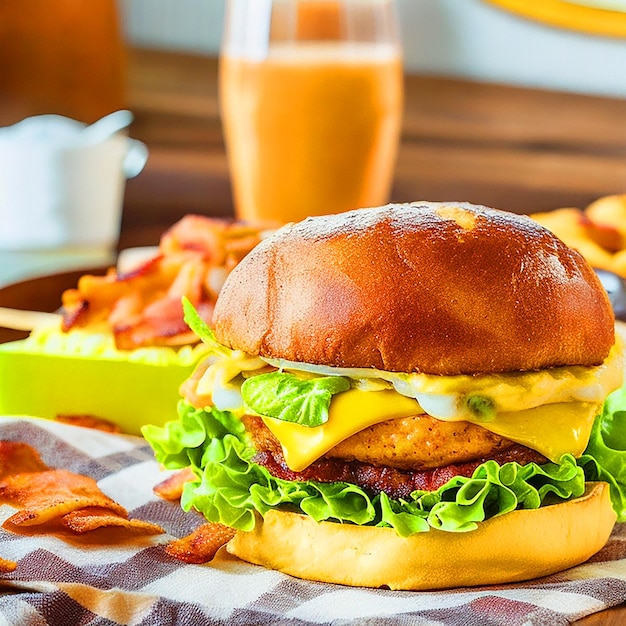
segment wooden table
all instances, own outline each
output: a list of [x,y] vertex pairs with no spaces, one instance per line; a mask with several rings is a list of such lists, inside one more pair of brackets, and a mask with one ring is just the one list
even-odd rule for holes
[[[392,201],[465,200],[523,213],[573,206],[583,207],[600,196],[626,192],[626,100],[613,99],[492,85],[447,78],[406,75],[406,100],[404,124]],[[155,242],[163,228],[189,212],[220,216],[232,215],[232,201],[218,109],[217,88],[217,63],[214,58],[136,49],[128,51],[128,107],[137,115],[130,134],[148,143],[150,158],[142,174],[128,182],[121,246]]]

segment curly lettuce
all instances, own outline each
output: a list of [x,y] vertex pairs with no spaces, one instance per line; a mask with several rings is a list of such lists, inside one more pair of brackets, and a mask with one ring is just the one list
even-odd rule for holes
[[494,460],[480,465],[469,478],[457,476],[435,491],[415,491],[407,499],[393,499],[384,494],[372,496],[358,486],[343,482],[289,481],[274,477],[263,467],[253,462],[255,451],[240,421],[230,413],[212,408],[196,409],[183,400],[179,404],[179,419],[162,427],[146,426],[142,432],[154,449],[157,460],[170,470],[192,466],[196,479],[185,484],[181,504],[185,510],[197,509],[209,520],[248,531],[254,527],[256,513],[263,515],[271,508],[278,507],[305,513],[318,521],[327,520],[345,523],[391,527],[402,537],[434,528],[452,532],[473,531],[481,521],[519,509],[532,509],[577,497],[584,493],[586,480],[602,480],[610,483],[612,503],[621,521],[626,520],[626,392],[622,389],[609,398],[602,414],[597,418],[588,448],[580,460],[566,454],[556,463],[519,465],[513,461],[499,466]]
[[583,467],[588,480],[607,482],[610,486],[610,497],[619,522],[626,522],[626,385],[608,396],[601,414],[594,423],[588,444],[585,452],[578,462]]

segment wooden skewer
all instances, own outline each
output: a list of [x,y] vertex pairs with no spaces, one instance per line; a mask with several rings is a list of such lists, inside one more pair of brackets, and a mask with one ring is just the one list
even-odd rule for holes
[[31,331],[35,328],[45,324],[54,323],[58,322],[62,317],[58,314],[8,308],[4,307],[0,307],[0,327],[16,330]]

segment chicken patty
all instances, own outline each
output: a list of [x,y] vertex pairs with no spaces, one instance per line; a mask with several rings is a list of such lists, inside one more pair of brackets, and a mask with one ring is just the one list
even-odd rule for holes
[[476,468],[487,459],[493,459],[500,464],[515,460],[522,465],[532,462],[540,464],[547,462],[546,458],[537,452],[491,433],[480,427],[466,422],[444,422],[426,415],[393,419],[367,428],[344,441],[300,472],[293,471],[286,464],[280,443],[266,426],[261,417],[248,415],[242,418],[256,451],[253,461],[265,467],[273,476],[292,481],[345,482],[358,485],[374,495],[383,492],[393,498],[407,498],[415,490],[434,491],[455,476],[471,476]]
[[[444,467],[449,465],[466,463],[477,459],[490,458],[509,449],[514,443],[477,425],[466,422],[446,422],[424,414],[389,420],[367,427],[341,442],[324,455],[325,458],[353,461],[375,465],[382,465],[402,470],[426,470]],[[257,450],[275,453],[280,451],[280,444],[258,416],[245,416],[243,420]]]

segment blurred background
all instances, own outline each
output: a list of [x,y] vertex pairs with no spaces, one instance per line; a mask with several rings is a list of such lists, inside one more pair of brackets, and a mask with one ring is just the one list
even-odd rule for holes
[[[535,20],[525,19],[482,0],[396,0],[402,23],[405,54],[405,67],[408,72],[455,76],[495,82],[605,95],[626,96],[626,41],[615,37],[604,37],[564,28],[555,28]],[[224,10],[224,0],[119,0],[125,36],[134,45],[149,47],[160,47],[211,55],[218,54]],[[587,3],[598,6],[603,4],[626,11],[626,2],[607,1]],[[542,4],[533,0],[526,4]]]
[[[622,0],[398,0],[405,57],[405,110],[392,201],[437,200],[465,200],[522,213],[545,211],[567,206],[584,207],[600,196],[626,192],[626,3]],[[150,154],[143,172],[126,184],[120,247],[155,244],[163,230],[189,212],[232,217],[232,199],[218,103],[217,63],[224,13],[223,0],[0,0],[0,126],[39,113],[60,113],[88,123],[116,109],[128,108],[135,116],[129,135],[146,143]],[[556,21],[561,9],[582,9],[582,5],[611,7],[610,17],[599,22],[585,13]],[[555,8],[547,22],[521,14],[545,5]]]

